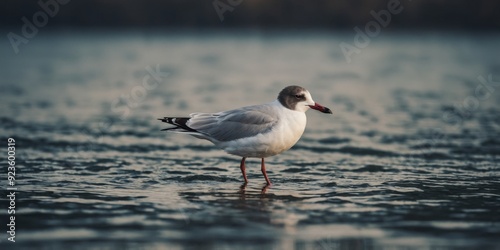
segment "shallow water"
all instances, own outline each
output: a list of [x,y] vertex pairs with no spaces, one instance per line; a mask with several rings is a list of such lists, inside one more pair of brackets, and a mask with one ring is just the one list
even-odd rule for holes
[[[17,56],[4,40],[1,45],[1,100],[0,129],[5,146],[2,150],[6,156],[7,136],[16,139],[17,167],[16,247],[68,248],[219,249],[359,249],[412,247],[452,249],[459,247],[497,249],[500,232],[500,147],[499,84],[490,85],[495,91],[474,102],[475,90],[481,83],[479,76],[500,81],[499,49],[500,36],[488,34],[423,33],[414,35],[394,33],[382,34],[347,63],[339,47],[340,42],[352,42],[352,34],[257,32],[212,33],[56,32],[46,31],[23,46]],[[184,115],[194,112],[214,112],[236,107],[272,101],[283,86],[299,84],[309,89],[316,101],[333,109],[333,116],[308,110],[308,126],[300,142],[287,152],[267,159],[268,174],[275,185],[263,192],[265,182],[260,172],[258,159],[248,159],[247,166],[250,183],[243,188],[238,157],[228,155],[206,142],[188,136],[162,133],[164,126],[156,118],[168,115]],[[13,246],[5,234],[0,239],[1,248]],[[459,113],[453,111],[455,105],[465,104]],[[5,211],[0,218],[3,225],[8,223]],[[2,208],[8,206],[2,194]],[[149,71],[163,72],[152,76]]]

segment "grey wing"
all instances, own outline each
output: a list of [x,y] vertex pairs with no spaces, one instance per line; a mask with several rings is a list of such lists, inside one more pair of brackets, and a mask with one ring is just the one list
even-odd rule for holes
[[277,120],[265,106],[252,106],[244,108],[211,114],[203,113],[197,113],[191,114],[191,117],[188,122],[189,127],[205,135],[218,141],[229,141],[252,136],[270,131]]

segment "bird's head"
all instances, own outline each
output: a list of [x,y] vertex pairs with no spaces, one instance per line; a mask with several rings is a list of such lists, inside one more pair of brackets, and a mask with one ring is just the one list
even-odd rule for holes
[[278,96],[278,101],[285,107],[289,109],[297,111],[306,112],[310,108],[317,110],[323,113],[327,113],[332,114],[332,111],[328,108],[321,105],[313,100],[311,95],[308,90],[302,87],[298,86],[288,86],[281,91]]

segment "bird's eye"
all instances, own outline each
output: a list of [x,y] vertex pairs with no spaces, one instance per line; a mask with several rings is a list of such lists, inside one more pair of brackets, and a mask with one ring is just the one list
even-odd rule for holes
[[297,94],[294,96],[298,99],[300,99],[304,97],[305,96],[301,94]]

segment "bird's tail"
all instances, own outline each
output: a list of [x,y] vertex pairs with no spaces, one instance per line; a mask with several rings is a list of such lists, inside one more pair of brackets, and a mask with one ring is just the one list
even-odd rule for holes
[[165,117],[163,118],[159,118],[157,119],[161,121],[174,126],[172,127],[160,130],[162,131],[181,132],[197,132],[197,131],[189,127],[187,124],[190,118],[186,117]]

